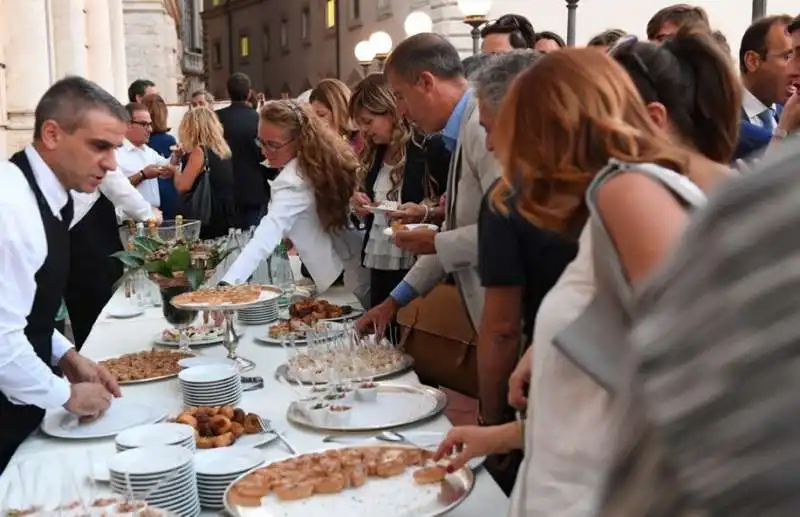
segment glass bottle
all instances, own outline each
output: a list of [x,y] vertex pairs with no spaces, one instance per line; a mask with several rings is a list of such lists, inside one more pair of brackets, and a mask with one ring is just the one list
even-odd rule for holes
[[282,289],[284,294],[278,300],[279,306],[283,307],[289,305],[295,286],[295,282],[288,254],[288,250],[281,242],[275,249],[269,260],[270,283]]

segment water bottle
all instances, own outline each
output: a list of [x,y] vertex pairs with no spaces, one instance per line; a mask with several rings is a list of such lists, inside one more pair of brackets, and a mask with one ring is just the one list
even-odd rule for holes
[[282,289],[285,294],[278,299],[279,307],[285,307],[289,305],[295,285],[295,281],[287,251],[284,245],[281,242],[275,249],[269,261],[270,283]]

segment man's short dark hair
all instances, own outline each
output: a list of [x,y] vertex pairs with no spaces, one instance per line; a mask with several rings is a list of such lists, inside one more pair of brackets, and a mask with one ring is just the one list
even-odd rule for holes
[[589,40],[587,46],[592,47],[612,47],[618,40],[627,35],[627,33],[620,29],[608,29],[596,35]]
[[745,57],[748,52],[754,52],[764,60],[768,51],[767,42],[768,35],[772,27],[779,24],[789,26],[793,21],[790,15],[774,15],[760,18],[752,23],[743,34],[739,51],[739,62],[740,72],[745,75],[748,71],[746,66]]
[[658,36],[661,29],[666,23],[671,23],[677,27],[690,23],[702,23],[708,26],[710,25],[709,19],[706,11],[702,7],[681,3],[665,7],[657,12],[648,22],[646,30],[648,39],[653,41]]
[[48,120],[55,120],[66,133],[73,133],[82,123],[88,112],[92,110],[101,110],[123,122],[129,122],[129,116],[125,109],[115,97],[95,83],[79,76],[68,76],[54,83],[44,94],[39,101],[35,109],[34,120],[34,140],[40,139],[44,122]]
[[795,17],[790,23],[787,28],[788,33],[791,34],[799,30],[800,30],[800,15],[796,17]]
[[711,35],[715,42],[717,42],[720,47],[726,55],[731,55],[732,51],[729,43],[727,38],[723,32],[719,30],[714,30]]
[[536,33],[530,21],[525,16],[514,14],[506,14],[491,22],[485,25],[481,31],[481,38],[485,38],[490,35],[495,34],[508,34],[510,45],[514,48],[533,48],[536,40]]
[[390,73],[398,75],[408,82],[415,83],[423,72],[427,72],[441,79],[452,79],[464,77],[464,72],[460,56],[454,46],[441,35],[432,33],[420,33],[405,39],[393,50],[385,64],[385,73]]
[[564,39],[559,35],[554,32],[550,31],[543,31],[536,34],[535,43],[544,40],[549,40],[553,41],[561,48],[566,48],[567,45]]
[[124,106],[125,110],[130,118],[130,119],[134,119],[133,118],[134,113],[141,111],[149,112],[148,108],[144,104],[136,102],[130,102]]
[[128,89],[128,98],[129,102],[137,102],[137,96],[145,96],[147,88],[156,86],[154,82],[150,80],[146,79],[137,79],[131,83]]
[[250,95],[251,89],[251,81],[248,75],[240,72],[235,72],[227,79],[227,89],[230,100],[236,102],[240,102],[247,101]]

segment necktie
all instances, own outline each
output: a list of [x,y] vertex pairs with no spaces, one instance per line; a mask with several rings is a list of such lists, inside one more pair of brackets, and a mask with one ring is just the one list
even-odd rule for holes
[[68,200],[64,207],[61,209],[60,213],[62,221],[68,228],[73,218],[74,209],[73,204],[73,199],[71,194],[67,193],[68,197]]
[[767,109],[758,114],[758,119],[763,123],[763,127],[769,131],[773,131],[777,126],[776,121],[775,114],[771,107]]

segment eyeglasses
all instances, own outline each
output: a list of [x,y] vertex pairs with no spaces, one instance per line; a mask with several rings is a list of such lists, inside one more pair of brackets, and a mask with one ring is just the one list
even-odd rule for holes
[[132,120],[131,123],[134,124],[138,125],[145,128],[150,127],[152,127],[152,122]]
[[278,150],[288,145],[293,142],[293,140],[289,140],[285,142],[281,143],[268,141],[264,141],[260,138],[258,136],[255,140],[256,145],[262,150],[265,150],[273,152]]

